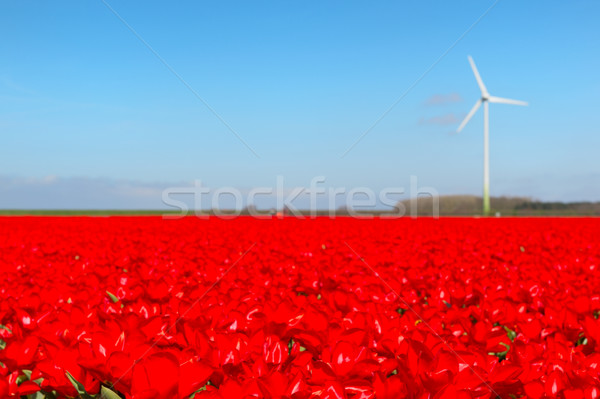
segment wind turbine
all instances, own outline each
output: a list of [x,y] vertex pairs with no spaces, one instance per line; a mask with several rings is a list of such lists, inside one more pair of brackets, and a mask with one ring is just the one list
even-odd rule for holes
[[456,133],[459,133],[466,125],[483,103],[484,107],[484,170],[483,193],[483,215],[489,215],[490,209],[489,186],[489,103],[496,103],[527,106],[527,102],[499,97],[491,96],[487,90],[482,80],[474,62],[471,56],[467,56],[481,92],[481,97],[475,104],[458,128]]

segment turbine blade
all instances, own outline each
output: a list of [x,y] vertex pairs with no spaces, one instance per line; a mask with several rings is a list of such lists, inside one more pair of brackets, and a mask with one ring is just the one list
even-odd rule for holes
[[482,80],[475,64],[471,56],[468,56],[468,59],[476,79],[479,87],[483,96],[484,96],[488,94],[487,90]]
[[490,102],[495,103],[507,104],[525,106],[529,106],[528,102],[498,97],[492,96],[490,96],[489,99]]
[[458,134],[465,126],[477,111],[481,105],[482,103],[482,99],[478,100],[465,118],[460,125],[457,130]]

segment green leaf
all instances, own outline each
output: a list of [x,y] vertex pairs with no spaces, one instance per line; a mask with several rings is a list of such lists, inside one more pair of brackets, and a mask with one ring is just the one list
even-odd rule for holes
[[56,399],[57,395],[56,391],[47,392],[42,390],[37,392],[36,393],[25,396],[21,396],[21,398],[34,399]]
[[13,332],[8,327],[2,324],[0,324],[0,329],[4,329],[10,333],[11,335]]
[[506,348],[506,350],[502,352],[490,352],[487,354],[497,356],[500,362],[504,360],[505,360],[506,356],[508,353],[510,349],[510,345],[507,344],[503,342],[498,343]]
[[[55,399],[58,397],[58,393],[55,391],[51,391],[53,392],[43,392],[43,399]],[[41,393],[40,391],[39,393]],[[36,399],[38,399],[37,397]]]
[[510,349],[510,346],[507,344],[503,342],[500,342],[500,345],[502,345],[506,347],[506,349],[504,352],[500,352],[496,353],[496,355],[499,359],[499,361],[501,361],[505,359]]
[[107,386],[102,386],[101,389],[100,394],[100,398],[103,399],[121,399],[121,397],[116,393],[112,390],[106,387]]
[[115,303],[119,301],[119,298],[107,290],[106,289],[106,293],[109,298],[114,302],[112,303]]
[[26,375],[19,375],[16,379],[16,384],[19,385],[26,381],[30,380],[29,379]]
[[66,376],[69,380],[78,393],[80,398],[85,399],[94,399],[94,397],[88,394],[85,390],[84,386],[79,382],[67,371],[65,371]]
[[208,390],[207,389],[207,385],[208,386],[213,384],[209,380],[205,385],[193,393],[188,397],[191,399],[193,399],[197,393]]
[[586,345],[588,344],[588,339],[582,334],[580,334],[580,336],[578,340],[576,341],[575,346]]
[[512,330],[506,326],[503,326],[504,329],[507,333],[508,338],[512,341],[510,342],[514,342],[514,340],[517,336],[517,333],[513,330]]
[[45,378],[42,377],[38,378],[34,380],[31,380],[39,386],[41,386],[41,385],[44,380],[44,379]]

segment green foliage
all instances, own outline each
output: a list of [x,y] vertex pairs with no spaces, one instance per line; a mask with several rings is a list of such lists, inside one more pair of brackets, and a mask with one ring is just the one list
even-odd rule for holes
[[510,349],[510,345],[507,344],[503,342],[500,342],[500,345],[504,346],[506,349],[505,351],[501,352],[489,352],[489,355],[493,355],[497,356],[500,362],[506,359],[506,355],[507,355]]
[[504,329],[507,333],[508,338],[513,342],[517,335],[516,331],[512,330],[506,326],[503,326]]
[[208,390],[207,389],[207,386],[212,385],[211,381],[209,380],[206,384],[206,385],[202,387],[193,393],[188,397],[191,399],[193,399],[197,393]]
[[119,298],[118,297],[107,290],[106,289],[106,293],[109,298],[115,303],[119,302]]
[[121,399],[121,397],[116,393],[107,387],[102,385],[100,393],[100,398],[103,399]]
[[79,395],[79,398],[84,399],[94,399],[94,396],[91,395],[87,393],[83,385],[79,382],[67,371],[66,370],[65,374],[73,386],[77,391]]

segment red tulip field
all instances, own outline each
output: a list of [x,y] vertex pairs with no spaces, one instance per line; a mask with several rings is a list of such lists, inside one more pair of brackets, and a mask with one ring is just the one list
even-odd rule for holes
[[231,220],[194,218],[168,219],[157,217],[0,217],[0,398],[277,398],[298,399],[321,398],[376,399],[409,398],[600,398],[600,219],[570,218],[313,219],[240,217]]

